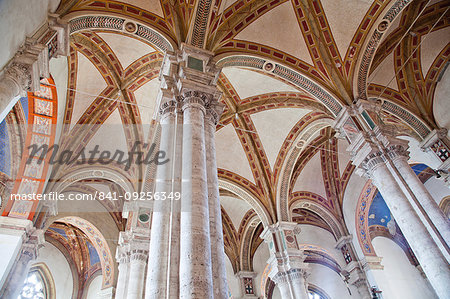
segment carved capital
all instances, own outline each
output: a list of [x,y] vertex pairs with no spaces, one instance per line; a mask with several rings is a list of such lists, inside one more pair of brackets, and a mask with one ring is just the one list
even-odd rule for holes
[[130,251],[130,261],[137,261],[146,262],[147,260],[148,255],[148,251],[146,250],[138,249],[134,249]]
[[408,160],[409,158],[409,152],[406,147],[401,144],[395,144],[388,146],[386,149],[386,156],[388,157],[392,160],[401,158],[404,159]]
[[289,282],[289,281],[298,280],[302,281],[304,283],[309,275],[309,273],[305,270],[307,269],[292,269],[288,271],[280,272],[276,273],[271,279],[277,284],[281,283],[281,284]]
[[205,93],[206,92],[188,90],[188,91],[183,92],[182,95],[178,96],[177,98],[180,103],[181,103],[183,111],[189,108],[196,108],[201,110],[205,115],[206,113],[206,108],[210,103],[212,98],[211,94]]
[[30,91],[32,87],[33,80],[32,79],[32,66],[28,64],[20,63],[16,62],[12,62],[7,68],[5,72],[5,79],[9,79],[13,81],[17,85],[20,90],[25,91]]
[[215,126],[217,125],[219,121],[224,109],[224,105],[218,102],[214,101],[213,101],[209,103],[206,108],[206,118],[209,122],[211,124]]
[[364,171],[366,175],[370,177],[374,169],[375,169],[380,165],[385,163],[385,159],[382,153],[380,152],[374,152],[370,154],[361,162],[360,168]]
[[164,117],[171,114],[175,113],[177,108],[177,102],[174,100],[170,100],[165,102],[161,105],[160,112],[161,117]]

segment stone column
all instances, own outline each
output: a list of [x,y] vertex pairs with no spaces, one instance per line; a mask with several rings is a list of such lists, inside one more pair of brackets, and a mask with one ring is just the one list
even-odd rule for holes
[[309,297],[306,286],[305,277],[306,273],[305,270],[299,269],[292,269],[285,272],[279,272],[271,278],[275,282],[279,289],[281,294],[281,298],[304,299],[308,299]]
[[158,166],[156,174],[156,181],[154,193],[155,198],[153,207],[149,255],[147,274],[145,297],[149,299],[152,298],[165,298],[167,289],[169,249],[171,209],[171,202],[169,199],[163,200],[155,200],[164,192],[167,198],[172,191],[173,160],[176,113],[176,102],[170,99],[172,95],[168,95],[164,98],[169,99],[161,105],[161,137],[160,150],[165,152],[167,157],[169,157],[169,162]]
[[[173,162],[171,176],[170,191],[177,192],[181,191],[181,200],[171,202],[166,218],[153,221],[151,231],[151,244],[149,267],[156,258],[159,265],[151,270],[154,274],[148,275],[147,280],[146,298],[214,298],[211,256],[212,247],[210,229],[210,210],[215,212],[218,207],[209,207],[208,182],[208,175],[212,186],[217,186],[216,172],[207,169],[215,166],[214,146],[208,146],[211,163],[206,162],[207,155],[205,141],[207,135],[212,142],[214,135],[214,128],[205,133],[205,117],[207,109],[217,106],[220,95],[216,85],[220,70],[216,68],[212,59],[214,53],[183,44],[175,53],[166,53],[160,73],[161,85],[166,95],[162,106],[171,101],[176,102],[176,109],[181,109],[181,114],[177,114],[177,129],[170,139],[174,148],[172,158]],[[216,298],[222,298],[223,286],[220,286]],[[218,269],[222,268],[224,261],[217,261]],[[218,195],[212,193],[211,201],[214,197],[218,202]],[[219,259],[224,259],[224,255],[214,254]],[[219,224],[214,220],[211,225],[215,227]],[[156,284],[152,277],[156,277],[160,281]],[[220,242],[216,234],[212,237]],[[163,170],[166,176],[169,170]],[[153,245],[159,249],[153,251]],[[157,290],[151,293],[150,289]],[[161,283],[165,279],[166,283]]]
[[[181,200],[171,200],[170,244],[169,265],[169,280],[170,288],[168,288],[168,298],[175,299],[179,299],[179,276],[180,254],[180,226]],[[181,109],[177,108],[176,113],[176,122],[174,147],[175,147],[173,158],[173,172],[174,170],[173,179],[172,192],[181,194],[182,160],[183,128],[183,113]]]
[[129,275],[129,266],[130,258],[129,253],[120,247],[122,246],[118,246],[117,249],[117,254],[116,259],[118,263],[118,272],[119,270],[117,281],[115,296],[116,299],[126,299],[128,285]]
[[129,275],[127,294],[126,299],[143,299],[144,283],[145,271],[148,255],[148,251],[143,249],[132,249],[130,252]]
[[417,201],[418,209],[417,213],[424,215],[424,222],[430,225],[432,231],[437,235],[436,242],[442,249],[444,256],[448,256],[448,243],[450,240],[450,223],[438,205],[424,185],[417,176],[408,163],[408,153],[401,145],[391,147],[389,153],[391,159],[398,172],[403,179],[401,183],[405,184],[405,189],[410,190],[413,197],[414,195],[414,201]]
[[261,236],[268,244],[271,255],[269,260],[270,268],[269,278],[278,285],[283,299],[285,298],[298,299],[309,299],[307,290],[306,279],[308,266],[304,263],[305,256],[298,246],[297,235],[301,232],[297,223],[285,222],[279,222],[265,228]]
[[450,271],[448,267],[448,263],[419,217],[410,204],[385,163],[386,158],[380,151],[369,155],[363,162],[363,167],[379,190],[397,223],[416,256],[432,286],[440,298],[446,298],[450,292]]
[[213,281],[214,298],[222,299],[228,297],[228,290],[225,266],[225,259],[223,233],[221,210],[218,183],[218,177],[216,161],[215,138],[216,126],[223,109],[223,105],[214,105],[208,107],[205,120],[205,138],[206,154],[207,172],[208,194],[208,199],[210,219],[211,249],[211,257]]
[[213,288],[211,262],[211,248],[208,199],[206,164],[204,120],[205,114],[205,106],[208,95],[199,92],[187,91],[182,97],[183,107],[183,159],[182,182],[182,196],[180,260],[180,298],[213,298]]

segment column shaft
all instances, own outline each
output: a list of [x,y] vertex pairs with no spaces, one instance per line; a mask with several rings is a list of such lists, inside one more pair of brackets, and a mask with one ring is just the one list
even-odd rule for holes
[[424,185],[411,168],[405,157],[399,157],[392,160],[398,171],[403,178],[408,188],[413,192],[414,196],[423,209],[422,211],[417,211],[418,214],[427,213],[429,221],[431,221],[430,225],[434,225],[439,238],[438,242],[441,243],[444,250],[444,256],[448,256],[448,241],[450,241],[450,223],[447,218],[441,210],[438,205]]
[[[171,223],[170,242],[169,279],[167,288],[168,290],[168,298],[175,299],[179,299],[179,277],[180,255],[180,220],[181,200],[173,200],[171,203]],[[183,116],[181,111],[177,109],[176,127],[175,129],[176,133],[175,137],[173,161],[173,183],[172,192],[177,192],[181,193],[182,157]]]
[[303,276],[303,271],[299,270],[301,271],[296,271],[289,274],[290,281],[291,283],[294,296],[294,298],[299,299],[308,299],[308,292],[305,285],[305,280]]
[[128,285],[127,283],[129,280],[129,262],[128,257],[124,257],[120,259],[118,267],[118,272],[119,270],[117,281],[115,296],[116,299],[126,299],[127,289]]
[[[154,200],[152,219],[148,266],[147,271],[145,298],[149,299],[156,298],[166,298],[169,261],[170,219],[171,218],[170,209],[171,202],[168,200]],[[166,198],[172,190],[173,160],[174,133],[175,121],[174,102],[172,105],[161,117],[161,137],[160,150],[166,152],[166,157],[170,157],[170,161],[162,165],[158,165],[156,177],[154,196],[161,198],[160,194],[165,193]]]
[[128,288],[126,299],[143,299],[144,283],[144,277],[147,257],[147,252],[142,250],[133,250],[130,256]]
[[205,135],[206,153],[207,171],[208,193],[208,199],[210,218],[211,250],[212,276],[213,282],[214,298],[221,299],[228,298],[228,290],[225,266],[225,258],[222,220],[219,193],[217,168],[216,159],[215,140],[216,122],[214,116],[209,113],[205,120]]
[[204,124],[204,116],[205,112],[202,99],[196,96],[192,96],[184,99],[183,110],[184,114],[183,141],[182,199],[180,249],[180,298],[213,298],[211,264],[211,252],[209,222],[208,193],[206,171],[206,166]]
[[448,283],[450,280],[450,271],[447,263],[444,257],[418,216],[405,196],[384,162],[375,165],[371,172],[374,183],[382,195],[385,201],[401,230],[416,256],[431,284],[440,298],[446,298],[450,292],[450,286]]
[[286,281],[282,281],[284,282],[280,282],[276,283],[280,291],[281,297],[281,298],[286,299],[292,299],[293,297],[291,293],[290,286],[289,288],[289,283]]

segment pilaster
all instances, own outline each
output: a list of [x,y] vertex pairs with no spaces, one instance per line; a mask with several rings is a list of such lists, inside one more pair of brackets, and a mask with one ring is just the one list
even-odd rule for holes
[[304,262],[305,256],[298,246],[297,236],[301,231],[298,223],[286,222],[277,222],[277,223],[266,227],[260,236],[268,244],[270,252],[270,257],[268,261],[270,268],[269,276],[278,286],[282,294],[282,298],[288,298],[299,299],[308,298],[306,279],[308,275],[308,267]]

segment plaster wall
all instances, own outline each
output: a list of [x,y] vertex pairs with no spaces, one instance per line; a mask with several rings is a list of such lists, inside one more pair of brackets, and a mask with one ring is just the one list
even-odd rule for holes
[[240,284],[239,280],[235,275],[233,270],[232,265],[228,257],[229,256],[226,256],[225,261],[226,270],[226,274],[228,285],[229,291],[230,291],[233,298],[238,298],[241,296],[240,293]]
[[26,36],[31,36],[46,20],[48,11],[54,12],[59,4],[60,0],[0,0],[0,19],[2,22],[2,26],[0,26],[0,35],[2,38],[2,45],[0,48],[0,71],[5,66],[24,42]]
[[301,231],[299,237],[299,241],[298,239],[299,244],[310,244],[318,246],[323,248],[328,251],[328,253],[332,255],[341,266],[345,265],[344,259],[340,251],[335,249],[336,240],[332,234],[324,229],[315,226],[309,225],[300,225]]
[[14,234],[15,232],[11,230],[11,233],[7,232],[0,232],[0,256],[2,257],[0,260],[0,288],[2,287],[11,269],[20,250],[22,243],[22,234],[24,233],[19,234],[19,233]]
[[103,276],[101,275],[99,275],[92,280],[88,287],[86,298],[87,299],[98,299],[99,297],[99,293],[101,290]]
[[356,210],[359,196],[360,195],[365,184],[367,179],[363,178],[357,174],[353,173],[349,181],[344,194],[343,205],[343,214],[345,223],[348,229],[352,236],[352,241],[357,254],[359,259],[362,259],[364,256],[358,241],[355,219]]
[[432,299],[437,298],[427,281],[423,278],[418,270],[412,265],[410,263],[401,248],[391,240],[383,237],[377,237],[373,239],[372,243],[378,256],[383,258],[382,260],[383,270],[371,270],[377,282],[378,287],[382,292],[383,299],[394,299],[401,298],[418,299],[427,298]]
[[450,102],[449,98],[450,90],[450,72],[447,68],[440,81],[436,87],[434,100],[433,105],[433,112],[436,122],[439,126],[439,127],[448,129],[449,131],[447,135],[450,137],[450,119],[448,116],[450,113]]
[[73,291],[73,276],[68,262],[65,256],[53,245],[45,241],[44,247],[39,250],[39,254],[38,258],[33,263],[45,263],[50,271],[54,281],[55,285],[56,298],[71,298]]
[[253,268],[257,275],[254,280],[257,295],[261,295],[261,277],[264,270],[267,264],[267,262],[270,256],[270,253],[267,244],[264,242],[260,244],[260,245],[257,249],[254,256],[253,261]]
[[359,298],[359,295],[355,293],[351,293],[354,295],[350,295],[345,284],[340,276],[335,272],[329,268],[325,266],[317,264],[309,264],[310,270],[310,275],[307,280],[309,284],[310,283],[315,285],[324,290],[326,294],[332,298],[346,299],[347,298]]
[[424,185],[430,193],[435,201],[439,206],[439,204],[443,198],[450,195],[450,188],[444,185],[443,181],[438,179],[434,177],[431,177]]

